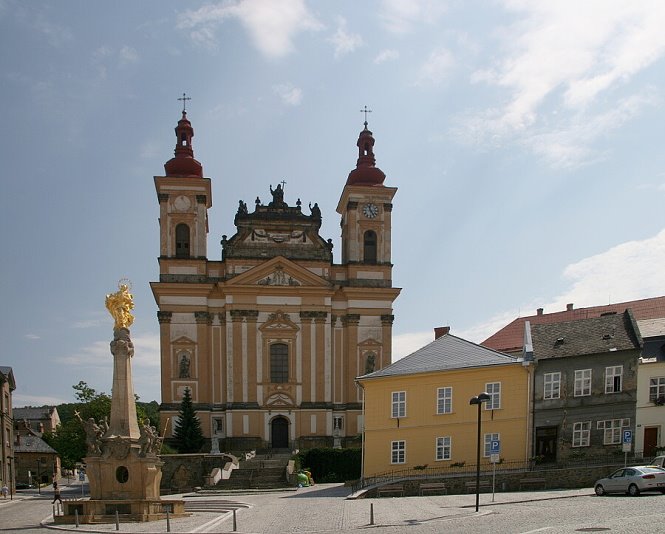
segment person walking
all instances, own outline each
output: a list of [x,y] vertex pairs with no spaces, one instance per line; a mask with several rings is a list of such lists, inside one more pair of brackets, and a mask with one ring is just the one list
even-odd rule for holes
[[0,490],[4,499],[6,499],[9,492],[9,489],[7,485],[5,484],[3,484],[1,490]]
[[53,485],[54,493],[54,497],[52,503],[53,505],[57,501],[59,501],[62,505],[62,501],[60,492],[60,488],[57,482],[57,481],[54,480]]

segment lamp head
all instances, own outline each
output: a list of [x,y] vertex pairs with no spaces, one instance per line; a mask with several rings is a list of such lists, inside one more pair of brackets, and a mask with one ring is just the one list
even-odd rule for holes
[[492,398],[491,397],[488,393],[484,392],[483,392],[477,396],[472,397],[469,401],[470,405],[478,405],[488,401]]

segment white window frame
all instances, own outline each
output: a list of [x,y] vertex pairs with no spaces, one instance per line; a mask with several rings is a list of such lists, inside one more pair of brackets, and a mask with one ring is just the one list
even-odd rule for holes
[[561,381],[561,372],[554,372],[550,373],[544,373],[544,380],[543,399],[545,400],[560,399]]
[[630,418],[624,418],[620,419],[616,419],[599,421],[597,423],[597,429],[603,431],[603,445],[610,445],[621,444],[623,439],[622,430],[630,427]]
[[605,372],[605,393],[607,394],[618,393],[622,391],[623,377],[623,365],[616,366],[612,366],[606,367]]
[[441,387],[437,389],[437,414],[448,414],[452,413],[452,387]]
[[575,370],[574,393],[574,397],[585,396],[591,396],[592,369],[582,369],[580,370]]
[[575,422],[573,428],[572,447],[586,447],[590,446],[590,441],[591,421]]
[[665,396],[665,377],[650,377],[649,382],[649,400],[653,402],[659,398]]
[[406,391],[396,391],[391,393],[392,405],[391,414],[391,418],[401,418],[406,417]]
[[500,441],[500,433],[484,433],[484,440],[483,457],[491,457],[491,441]]
[[485,391],[490,395],[490,399],[485,403],[485,409],[488,410],[501,409],[501,382],[493,382],[491,383],[486,383],[485,387]]
[[402,464],[406,463],[406,440],[396,440],[391,442],[391,464]]
[[443,437],[437,437],[435,443],[435,448],[436,452],[435,457],[436,461],[442,461],[451,459],[451,436],[445,436]]

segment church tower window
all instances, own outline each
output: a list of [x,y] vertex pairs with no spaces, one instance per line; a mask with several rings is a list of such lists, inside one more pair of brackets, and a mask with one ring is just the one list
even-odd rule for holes
[[377,234],[373,230],[369,230],[364,233],[364,252],[363,256],[364,260],[364,263],[369,263],[373,264],[377,262]]
[[190,231],[189,226],[183,223],[181,223],[176,226],[175,232],[176,236],[176,257],[181,258],[186,258],[190,257]]
[[275,343],[270,346],[270,360],[271,382],[276,383],[283,383],[288,382],[288,345],[283,343]]

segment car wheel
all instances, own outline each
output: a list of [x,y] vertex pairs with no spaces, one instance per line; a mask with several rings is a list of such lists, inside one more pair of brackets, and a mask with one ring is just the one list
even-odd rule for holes
[[640,494],[640,490],[639,489],[635,484],[631,484],[628,489],[628,494],[631,496],[637,496]]
[[599,484],[595,486],[595,491],[596,495],[601,496],[607,495],[606,494],[606,492],[604,488],[601,484]]

